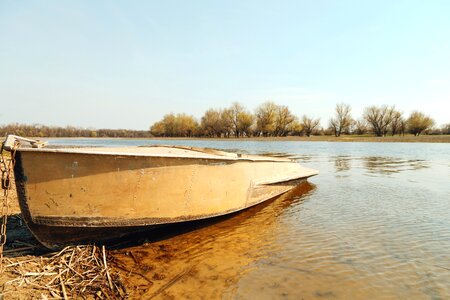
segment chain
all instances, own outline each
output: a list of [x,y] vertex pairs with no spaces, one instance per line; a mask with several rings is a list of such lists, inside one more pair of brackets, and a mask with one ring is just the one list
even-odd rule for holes
[[3,198],[1,210],[0,229],[0,274],[3,273],[3,248],[6,241],[6,228],[8,215],[9,203],[9,193],[11,186],[11,175],[13,171],[15,163],[15,157],[16,151],[19,146],[19,142],[17,140],[10,152],[10,157],[8,160],[4,155],[3,143],[0,152],[0,167],[2,175],[1,180],[3,192]]

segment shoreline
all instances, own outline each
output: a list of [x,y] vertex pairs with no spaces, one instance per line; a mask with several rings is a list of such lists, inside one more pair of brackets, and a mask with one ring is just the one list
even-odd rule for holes
[[265,141],[269,142],[284,141],[318,142],[365,142],[372,143],[376,142],[383,143],[387,142],[390,143],[450,143],[450,135],[427,135],[415,136],[411,135],[399,136],[387,136],[383,137],[369,136],[362,136],[344,135],[339,137],[329,136],[310,136],[312,137],[300,136],[274,137],[243,137],[239,138],[233,137],[225,138],[191,137],[157,137],[141,138],[119,137],[40,137],[36,139],[106,139],[118,139],[141,140],[200,140],[223,141]]

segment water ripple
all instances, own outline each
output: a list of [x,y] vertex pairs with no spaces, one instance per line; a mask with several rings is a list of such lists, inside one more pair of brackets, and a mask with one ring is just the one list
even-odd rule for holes
[[[185,143],[192,146],[205,146],[254,154],[263,153],[294,159],[306,167],[318,169],[320,174],[310,179],[311,183],[300,186],[291,193],[236,214],[198,225],[186,224],[168,228],[172,235],[162,238],[148,237],[149,242],[135,247],[119,250],[114,255],[129,268],[153,277],[151,285],[133,275],[129,275],[130,284],[136,287],[136,299],[142,289],[152,290],[164,287],[180,274],[186,274],[163,293],[161,298],[257,299],[450,299],[450,187],[448,183],[450,178],[450,145],[334,143],[305,143],[291,142],[281,143],[225,142],[198,141]],[[135,253],[135,260],[130,253]]]

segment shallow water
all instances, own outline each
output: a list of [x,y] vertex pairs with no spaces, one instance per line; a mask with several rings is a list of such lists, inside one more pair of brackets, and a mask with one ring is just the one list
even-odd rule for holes
[[318,169],[321,173],[288,194],[237,214],[207,222],[174,226],[163,236],[148,236],[149,243],[115,251],[116,260],[127,270],[135,270],[128,275],[129,284],[134,286],[136,295],[184,298],[291,299],[337,298],[418,299],[449,299],[450,293],[450,144],[287,142],[181,140],[72,139],[49,140],[53,144],[75,144],[108,146],[141,145],[153,143],[208,147],[255,154],[267,154],[290,157],[307,167]]

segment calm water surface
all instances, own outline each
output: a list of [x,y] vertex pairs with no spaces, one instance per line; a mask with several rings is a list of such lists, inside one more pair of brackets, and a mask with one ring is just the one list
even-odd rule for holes
[[367,299],[450,299],[450,144],[286,142],[182,140],[70,139],[49,140],[53,144],[115,146],[155,144],[176,144],[224,149],[246,153],[288,156],[305,166],[319,170],[320,174],[288,194],[240,213],[205,224],[172,228],[173,232],[164,237],[149,238],[150,243],[115,251],[118,263],[135,272],[128,274],[129,284],[135,286],[134,295],[165,298],[299,299],[329,298],[346,299],[352,298]]

